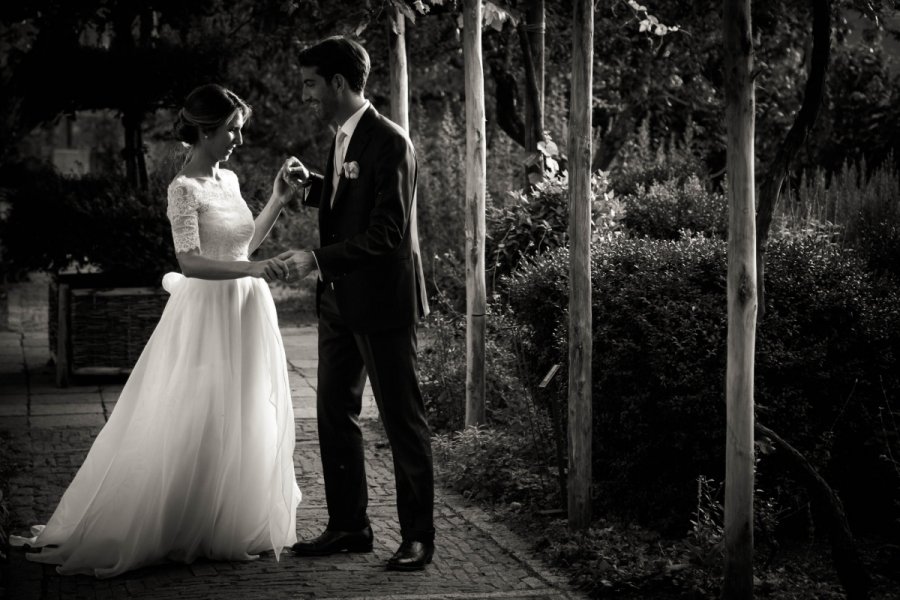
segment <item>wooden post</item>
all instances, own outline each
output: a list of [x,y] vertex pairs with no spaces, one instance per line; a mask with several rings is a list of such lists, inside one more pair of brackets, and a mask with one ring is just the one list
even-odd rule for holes
[[391,117],[394,122],[409,132],[408,76],[405,36],[405,16],[394,6],[389,19],[390,77],[391,101]]
[[754,98],[750,0],[724,0],[724,77],[727,135],[727,169],[729,213],[727,295],[728,319],[726,390],[727,412],[725,510],[725,560],[723,598],[730,600],[747,600],[753,597],[754,394],[754,357],[757,302],[754,179]]
[[467,338],[466,406],[465,426],[479,425],[485,423],[485,316],[486,300],[485,277],[485,209],[486,185],[486,157],[484,79],[481,36],[482,30],[482,9],[481,0],[463,0],[463,39],[465,83],[467,141],[466,146],[465,231],[466,241]]
[[568,518],[570,530],[587,529],[591,520],[591,464],[592,404],[591,383],[592,335],[590,238],[591,234],[591,151],[593,35],[593,0],[575,0],[573,27],[573,55],[570,120],[568,141],[569,155],[569,228],[570,250],[569,343],[568,444],[569,452],[568,489]]

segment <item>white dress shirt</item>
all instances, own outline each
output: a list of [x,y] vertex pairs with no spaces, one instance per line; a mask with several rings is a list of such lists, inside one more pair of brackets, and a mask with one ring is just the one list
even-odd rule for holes
[[364,113],[369,106],[369,102],[365,100],[362,106],[345,121],[338,129],[336,136],[334,159],[334,167],[332,181],[332,192],[330,200],[332,206],[335,197],[336,191],[343,166],[347,148],[354,132],[358,124]]
[[[340,125],[336,134],[332,183],[332,190],[329,202],[333,207],[333,204],[349,142],[360,120],[370,104],[368,100],[365,100],[362,106]],[[321,271],[318,264],[318,259],[313,250],[312,254],[316,265],[316,270],[319,278],[322,279]]]

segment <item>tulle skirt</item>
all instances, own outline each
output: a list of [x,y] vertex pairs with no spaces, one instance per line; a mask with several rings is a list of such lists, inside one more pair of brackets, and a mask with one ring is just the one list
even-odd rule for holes
[[266,283],[254,277],[212,282],[169,273],[163,281],[171,295],[159,323],[132,372],[109,419],[46,526],[33,538],[23,540],[41,552],[28,554],[30,560],[58,565],[59,573],[110,577],[135,568],[170,560],[189,563],[198,557],[223,560],[251,560],[259,552],[272,549],[277,557],[283,548],[296,542],[296,509],[302,495],[296,484],[293,460],[295,429],[285,356],[272,297]]

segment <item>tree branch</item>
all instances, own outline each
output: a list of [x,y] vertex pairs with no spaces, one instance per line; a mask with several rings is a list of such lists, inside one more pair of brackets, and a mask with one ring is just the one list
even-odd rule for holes
[[544,131],[543,121],[544,113],[540,91],[538,85],[535,64],[531,49],[531,44],[525,23],[520,21],[517,27],[517,31],[523,56],[523,64],[526,77],[525,87],[526,91],[526,101],[529,109],[525,112],[531,116],[531,129],[525,131],[526,150],[534,152],[537,148],[537,143],[544,140]]
[[501,129],[520,146],[525,147],[525,126],[520,114],[519,106],[520,102],[518,86],[516,80],[497,60],[491,62],[491,72],[494,82],[497,122]]
[[755,431],[760,435],[772,441],[784,453],[788,465],[797,475],[810,494],[811,498],[824,509],[828,517],[827,526],[831,543],[832,555],[839,580],[844,588],[849,600],[860,600],[868,598],[868,591],[870,584],[870,578],[857,552],[850,528],[840,499],[826,481],[800,452],[772,430],[756,422]]
[[823,99],[825,82],[831,49],[831,0],[811,0],[813,13],[813,26],[812,31],[813,43],[809,77],[807,81],[802,104],[793,124],[779,147],[761,182],[757,206],[756,225],[757,247],[757,277],[758,319],[762,319],[765,313],[765,287],[764,283],[765,263],[765,255],[774,209],[777,203],[792,160],[803,144],[814,124]]
[[[601,120],[595,121],[595,125],[604,125],[600,141],[596,146],[591,166],[592,171],[602,170],[606,171],[627,141],[633,131],[638,120],[643,115],[643,111],[640,107],[629,103],[625,108],[611,118],[608,115],[605,121]],[[608,126],[611,120],[612,126]]]

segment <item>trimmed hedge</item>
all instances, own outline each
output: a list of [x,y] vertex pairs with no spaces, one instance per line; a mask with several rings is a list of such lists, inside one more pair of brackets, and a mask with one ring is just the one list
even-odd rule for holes
[[[702,474],[722,481],[724,468],[726,325],[726,244],[718,239],[698,237],[673,241],[618,238],[592,247],[593,313],[594,476],[600,507],[616,508],[672,533],[683,534],[696,499],[696,478]],[[876,286],[858,259],[833,245],[802,238],[774,238],[769,246],[767,276],[767,312],[757,334],[756,395],[758,418],[805,452],[840,490],[852,519],[875,523],[897,513],[898,480],[894,464],[877,457],[900,449],[896,432],[881,426],[878,416],[886,398],[897,398],[900,348],[900,293]],[[543,373],[554,363],[566,364],[567,250],[551,251],[522,266],[508,283],[510,302],[530,342],[526,356],[534,373]],[[778,488],[781,480],[767,480],[765,459],[760,467],[767,491]],[[564,391],[555,401],[565,403]]]
[[3,239],[5,276],[14,278],[35,269],[53,273],[70,265],[99,267],[107,273],[122,275],[126,280],[157,285],[163,273],[177,268],[166,211],[166,189],[168,181],[158,176],[151,179],[148,191],[134,190],[123,177],[90,175],[74,178],[58,174],[49,164],[8,165],[0,169],[0,196],[12,205],[8,217],[0,222],[0,235]]

